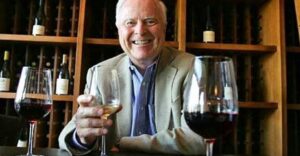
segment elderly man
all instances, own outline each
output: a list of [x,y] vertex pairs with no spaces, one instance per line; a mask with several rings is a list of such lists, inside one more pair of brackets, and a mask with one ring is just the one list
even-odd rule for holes
[[[113,69],[117,71],[120,81],[124,82],[121,87],[121,102],[123,109],[113,116],[113,120],[109,119],[107,120],[100,118],[103,112],[102,107],[91,105],[94,97],[86,94],[79,96],[77,101],[80,105],[77,112],[61,133],[59,139],[59,144],[61,148],[66,149],[75,155],[83,155],[98,149],[97,141],[100,136],[108,134],[109,149],[129,151],[137,151],[161,153],[184,154],[203,154],[205,150],[203,140],[200,136],[191,131],[186,124],[183,117],[182,110],[184,89],[188,80],[187,76],[191,69],[194,56],[177,50],[172,48],[162,47],[162,43],[164,42],[167,22],[166,17],[166,6],[159,0],[119,0],[116,9],[116,25],[118,29],[119,41],[124,53],[102,62],[89,69],[87,76],[87,83],[85,91],[88,90],[91,79],[92,71],[97,71],[98,81]],[[147,97],[142,95],[147,93]]]

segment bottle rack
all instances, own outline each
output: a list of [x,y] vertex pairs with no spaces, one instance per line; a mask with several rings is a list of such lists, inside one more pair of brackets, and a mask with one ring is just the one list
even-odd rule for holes
[[[236,130],[226,138],[218,139],[215,149],[216,153],[224,153],[254,155],[284,155],[286,149],[284,119],[284,103],[282,89],[285,80],[280,77],[282,70],[281,61],[285,58],[281,53],[281,31],[280,17],[273,14],[282,14],[282,0],[247,0],[243,1],[229,0],[225,1],[207,0],[202,1],[196,0],[163,0],[167,7],[168,21],[165,46],[169,46],[198,55],[223,55],[232,57],[235,65],[239,92],[240,114]],[[31,36],[33,19],[38,1],[34,0],[2,0],[0,4],[0,21],[10,21],[0,26],[0,53],[6,49],[11,50],[11,72],[13,76],[11,92],[0,92],[0,108],[0,114],[16,115],[13,109],[13,101],[20,70],[23,65],[31,65],[34,60],[37,66],[44,66],[48,61],[53,72],[53,86],[54,86],[62,54],[64,53],[68,55],[69,70],[74,83],[70,95],[53,95],[54,101],[53,108],[49,116],[38,125],[36,147],[58,147],[57,138],[61,130],[70,119],[77,109],[76,97],[84,91],[86,73],[89,67],[101,61],[123,52],[119,44],[117,32],[115,25],[115,5],[118,0],[104,0],[100,1],[88,0],[45,0],[46,17],[46,36]],[[211,18],[216,34],[216,43],[202,43],[202,32],[205,27],[205,8],[208,3],[211,7]],[[6,8],[15,8],[10,10]]]
[[[0,21],[9,21],[8,25],[3,25],[0,29],[1,34],[0,37],[3,42],[0,45],[0,53],[6,49],[11,52],[10,66],[11,72],[11,87],[10,92],[6,92],[0,93],[3,103],[0,107],[1,113],[9,115],[17,115],[14,111],[14,100],[16,88],[20,77],[22,66],[32,66],[50,68],[52,72],[52,76],[53,88],[55,89],[56,78],[61,60],[62,54],[68,54],[68,63],[72,84],[75,70],[76,42],[78,25],[79,11],[80,0],[74,0],[69,1],[61,0],[45,0],[46,26],[46,36],[31,36],[33,21],[38,5],[38,1],[34,0],[28,0],[24,1],[18,0],[9,1],[5,0],[0,2],[0,7],[3,7],[0,17]],[[71,118],[72,114],[73,92],[73,87],[71,84],[70,89],[70,95],[66,95],[62,96],[54,95],[54,101],[51,113],[48,117],[38,122],[37,127],[35,145],[37,147],[58,147],[58,143],[57,139],[59,133],[65,125]],[[5,8],[13,8],[12,10],[8,10]]]

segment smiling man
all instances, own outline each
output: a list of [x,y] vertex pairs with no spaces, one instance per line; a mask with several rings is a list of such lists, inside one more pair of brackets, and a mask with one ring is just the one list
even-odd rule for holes
[[[87,81],[84,95],[80,95],[77,100],[80,106],[72,119],[60,134],[59,141],[60,148],[65,149],[75,155],[84,155],[94,150],[99,150],[97,140],[103,135],[107,135],[108,148],[117,151],[138,151],[156,153],[183,154],[203,154],[205,149],[203,139],[198,135],[191,131],[186,124],[182,115],[182,109],[184,98],[184,92],[188,79],[188,73],[190,72],[194,56],[168,47],[163,47],[162,44],[165,40],[165,35],[167,23],[166,16],[166,6],[159,0],[119,0],[116,9],[116,25],[118,29],[119,41],[124,53],[102,62],[90,68],[87,75]],[[121,98],[122,110],[107,120],[100,118],[103,112],[102,108],[98,105],[93,105],[94,96],[88,95],[89,86],[93,73],[97,73],[98,81],[99,95],[103,95],[101,83],[110,70],[117,70],[121,88]]]

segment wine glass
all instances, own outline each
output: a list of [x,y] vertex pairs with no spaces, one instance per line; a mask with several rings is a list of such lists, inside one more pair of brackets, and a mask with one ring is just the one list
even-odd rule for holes
[[238,95],[233,64],[231,58],[222,56],[196,56],[193,67],[193,74],[190,74],[191,78],[185,94],[186,99],[184,103],[184,117],[191,130],[203,137],[206,143],[206,156],[213,156],[213,145],[217,137],[226,135],[233,130],[237,121],[238,109]]
[[[90,92],[89,94],[94,96],[95,97],[95,101],[94,102],[102,107],[104,112],[103,111],[103,115],[100,117],[106,120],[108,119],[108,117],[115,113],[117,113],[120,109],[121,111],[120,96],[120,91],[118,75],[117,70],[113,69],[112,71],[100,80],[98,78],[98,73],[96,69],[92,74],[92,80],[90,86]],[[106,151],[106,139],[105,135],[102,135],[101,144],[101,152],[100,156],[107,156]],[[99,85],[101,85],[101,94],[100,96],[100,90]]]
[[17,113],[22,117],[30,123],[29,132],[29,137],[28,150],[26,156],[35,156],[32,152],[34,132],[36,121],[48,115],[51,109],[52,103],[53,103],[52,98],[52,86],[51,71],[48,69],[38,69],[30,67],[23,67],[22,70],[20,79],[18,85],[14,106]]

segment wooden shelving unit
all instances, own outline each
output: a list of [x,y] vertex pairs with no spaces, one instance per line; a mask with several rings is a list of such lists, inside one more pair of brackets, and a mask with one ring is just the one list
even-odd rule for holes
[[[165,46],[169,46],[198,55],[209,54],[231,56],[234,60],[237,76],[241,114],[237,127],[237,131],[228,138],[217,144],[216,153],[250,155],[287,155],[286,111],[294,105],[286,106],[285,69],[285,58],[283,38],[284,9],[283,0],[253,0],[242,1],[236,0],[212,1],[206,0],[202,1],[196,0],[163,0],[168,9],[168,22]],[[34,13],[37,5],[37,0],[12,0],[8,4],[8,0],[0,1],[0,20],[3,24],[0,28],[0,53],[6,49],[11,51],[11,59],[12,83],[11,92],[0,93],[0,101],[5,104],[0,105],[0,113],[16,115],[12,112],[16,86],[20,69],[24,65],[30,65],[34,62],[43,67],[45,62],[50,61],[53,72],[54,87],[58,68],[63,53],[68,54],[69,69],[74,82],[70,95],[64,96],[54,95],[54,102],[52,112],[44,121],[38,124],[36,147],[58,147],[57,138],[60,131],[76,111],[78,107],[75,99],[83,92],[87,69],[98,62],[122,53],[118,40],[117,30],[114,25],[115,19],[115,5],[118,0],[105,0],[101,1],[87,0],[46,0],[46,10],[47,20],[45,36],[31,36]],[[216,43],[202,43],[202,31],[205,25],[204,7],[209,3],[212,7],[213,21],[216,31]],[[300,51],[297,47],[290,47],[288,51]],[[6,8],[18,8],[8,12]],[[13,21],[5,26],[6,21]],[[228,146],[222,143],[228,142]]]

